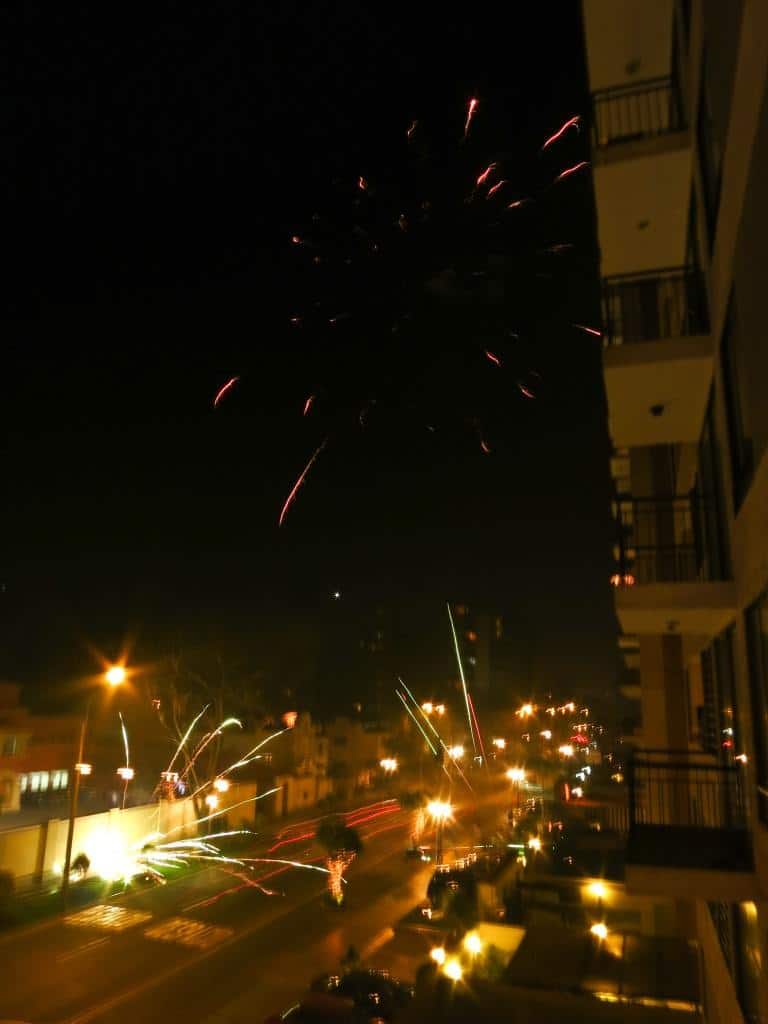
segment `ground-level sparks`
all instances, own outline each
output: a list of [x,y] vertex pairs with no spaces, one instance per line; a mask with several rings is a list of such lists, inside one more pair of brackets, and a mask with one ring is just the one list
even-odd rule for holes
[[287,512],[294,500],[297,493],[304,481],[305,477],[320,454],[326,446],[328,438],[325,438],[315,451],[293,486],[282,508],[278,522],[278,526],[282,526]]
[[236,376],[230,379],[220,388],[215,397],[213,403],[213,407],[216,408],[222,399],[240,379]]

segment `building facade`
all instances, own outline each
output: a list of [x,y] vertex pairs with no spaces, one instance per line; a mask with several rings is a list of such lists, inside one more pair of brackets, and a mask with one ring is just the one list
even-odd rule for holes
[[768,349],[761,301],[766,281],[764,242],[768,228],[768,5],[762,0],[582,0],[592,104],[592,149],[603,297],[603,365],[614,454],[615,604],[629,669],[639,677],[640,723],[628,777],[630,818],[627,887],[677,897],[680,932],[697,941],[703,960],[708,1020],[768,1020],[765,962],[768,951],[768,402]]

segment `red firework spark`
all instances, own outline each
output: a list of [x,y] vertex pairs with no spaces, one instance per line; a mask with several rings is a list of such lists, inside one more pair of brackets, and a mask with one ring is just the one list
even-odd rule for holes
[[315,399],[315,395],[311,394],[306,400],[304,405],[303,412],[303,416],[306,416],[309,412]]
[[291,240],[292,244],[297,245],[303,244],[302,243],[302,239],[297,235],[292,235]]
[[224,384],[217,393],[213,402],[213,407],[216,408],[221,400],[232,387],[239,381],[239,376],[233,377]]
[[307,474],[318,457],[325,447],[328,439],[326,437],[315,451],[295,483],[288,496],[283,506],[279,517],[278,526],[282,526],[284,520],[288,510],[291,505]]
[[503,179],[490,188],[487,194],[486,198],[489,198],[493,195],[508,182]]
[[575,323],[571,325],[591,335],[598,337],[602,337],[602,332],[598,329],[588,326]]
[[536,395],[522,384],[518,383],[518,387],[522,395],[530,399],[535,399]]
[[507,209],[513,209],[518,208],[532,201],[526,198],[521,198],[512,202],[508,204]]
[[361,175],[358,179],[358,188],[363,191],[366,191],[368,188],[368,184],[366,179]]
[[481,440],[480,445],[482,450],[486,455],[490,454],[491,450],[489,446],[485,440]]
[[418,120],[413,120],[407,130],[407,138],[410,139],[415,132],[418,125]]
[[472,97],[469,102],[464,128],[464,137],[466,140],[471,122],[478,107],[479,103],[478,99]]
[[561,181],[589,165],[589,161],[581,161],[576,164],[564,170],[555,178],[554,183],[560,182]]
[[493,162],[487,166],[487,168],[477,177],[476,184],[478,187],[486,182],[489,176],[497,166],[497,162]]
[[497,366],[501,366],[501,361],[499,357],[495,354],[489,350],[485,349],[484,353],[487,358]]
[[558,140],[569,128],[574,127],[579,131],[580,127],[581,117],[576,115],[565,122],[560,128],[560,129],[547,139],[543,145],[542,150],[546,148]]

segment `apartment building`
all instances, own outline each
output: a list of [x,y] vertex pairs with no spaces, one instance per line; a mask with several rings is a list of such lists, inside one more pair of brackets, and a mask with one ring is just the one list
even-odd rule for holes
[[584,31],[593,108],[593,169],[603,288],[603,363],[614,457],[615,568],[611,579],[624,647],[638,670],[642,722],[627,775],[630,824],[626,870],[627,890],[676,899],[678,931],[698,944],[703,966],[706,1020],[728,1022],[768,1020],[768,714],[768,342],[763,305],[767,284],[765,240],[768,235],[768,3],[764,0],[583,0]]

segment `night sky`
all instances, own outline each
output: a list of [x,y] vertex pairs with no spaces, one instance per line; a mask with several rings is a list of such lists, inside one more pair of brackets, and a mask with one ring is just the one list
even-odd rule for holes
[[[588,111],[578,4],[507,5],[507,14],[476,5],[450,23],[445,5],[275,4],[157,5],[150,20],[97,5],[76,11],[29,5],[17,28],[16,65],[3,112],[3,233],[8,266],[2,288],[4,481],[2,677],[22,681],[32,702],[42,703],[67,679],[93,669],[91,646],[113,653],[129,638],[139,659],[177,647],[217,644],[300,680],[328,635],[354,650],[379,609],[398,626],[394,663],[423,683],[449,670],[445,599],[499,612],[526,651],[530,686],[605,690],[614,682],[615,647],[610,606],[607,439],[598,342],[569,325],[597,323],[599,303],[589,174],[550,186],[557,173],[589,155],[583,131],[540,153],[542,143],[567,117]],[[510,195],[535,195],[537,202],[513,214],[471,195],[477,172],[501,159]],[[277,517],[293,482],[323,437],[330,438],[279,530]],[[342,268],[337,259],[351,237],[366,253]],[[481,100],[468,140],[460,141],[470,96]],[[214,412],[212,397],[235,374],[241,379]],[[501,370],[483,356],[484,347],[504,351]],[[575,248],[553,256],[540,251],[558,242]],[[305,398],[318,394],[311,416],[301,417]],[[378,264],[369,249],[376,238],[384,251]],[[405,232],[396,225],[400,207],[409,213]],[[352,313],[331,328],[328,316]]]

